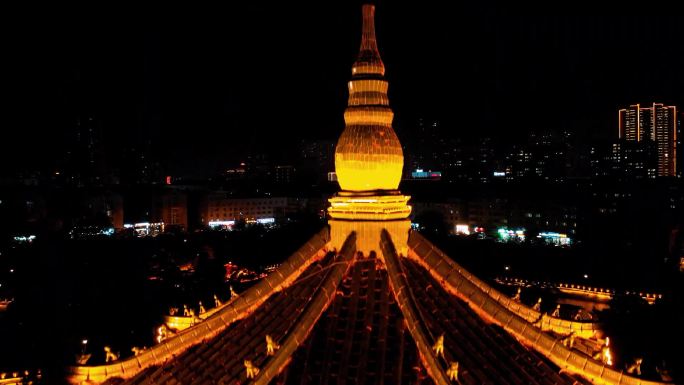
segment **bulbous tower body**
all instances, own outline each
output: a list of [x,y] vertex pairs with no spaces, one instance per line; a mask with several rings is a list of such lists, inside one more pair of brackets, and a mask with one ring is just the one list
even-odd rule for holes
[[352,77],[348,84],[349,93],[348,106],[344,114],[345,128],[337,144],[335,155],[335,165],[338,181],[343,191],[397,190],[400,181],[403,165],[403,152],[399,141],[392,127],[393,113],[389,106],[387,93],[388,83],[384,78],[385,69],[377,47],[374,23],[374,5],[364,5],[362,39],[359,55],[352,68]]
[[410,222],[407,218],[410,214],[409,196],[403,195],[398,191],[403,165],[403,152],[398,139],[392,127],[393,113],[389,106],[387,94],[388,84],[384,77],[384,66],[377,47],[374,24],[374,6],[364,4],[362,38],[360,52],[352,68],[352,77],[348,84],[349,92],[348,106],[344,114],[346,126],[336,146],[335,163],[338,180],[342,190],[329,199],[330,205],[328,209],[330,232],[330,246],[339,250],[351,232],[356,233],[356,251],[368,256],[379,251],[382,232],[387,230],[399,254],[407,255],[408,249],[407,245]]

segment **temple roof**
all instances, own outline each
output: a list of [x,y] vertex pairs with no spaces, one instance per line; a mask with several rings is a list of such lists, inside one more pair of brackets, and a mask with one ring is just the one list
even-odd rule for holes
[[[436,383],[426,367],[411,332],[411,325],[398,305],[395,292],[384,261],[388,257],[359,258],[354,251],[347,250],[347,256],[330,253],[312,264],[286,289],[274,294],[243,319],[230,325],[213,338],[203,341],[161,365],[149,368],[124,383],[131,384],[244,384],[260,379],[247,379],[245,360],[264,371],[278,355],[268,357],[265,339],[267,334],[281,345],[298,330],[299,325],[314,318],[311,328],[268,383],[279,384],[321,384],[333,382],[351,384],[383,383],[420,384]],[[415,299],[418,320],[428,332],[428,338],[433,341],[444,335],[444,354],[436,359],[445,371],[451,362],[459,362],[459,381],[463,384],[579,384],[590,382],[566,373],[558,374],[558,369],[542,355],[523,345],[500,327],[483,319],[465,302],[449,292],[420,264],[408,258],[396,258],[409,290],[407,294]],[[318,295],[328,291],[330,301],[320,314],[307,312]],[[332,292],[325,285],[336,266],[345,271]]]
[[336,149],[336,169],[343,192],[331,200],[330,231],[323,229],[265,279],[214,311],[206,319],[136,356],[100,367],[72,367],[71,383],[98,382],[137,384],[442,384],[471,384],[659,384],[626,375],[568,343],[576,338],[595,338],[599,329],[593,322],[577,322],[549,316],[508,297],[464,269],[418,233],[410,230],[408,198],[394,191],[398,186],[403,162],[401,147],[391,126],[392,113],[387,104],[387,84],[381,77],[384,71],[375,40],[372,6],[364,6],[364,24],[361,48],[350,84],[350,99],[345,118],[347,124]]
[[654,385],[663,383],[634,377],[593,358],[584,345],[573,348],[566,345],[562,336],[596,330],[596,324],[572,322],[546,316],[505,296],[464,269],[415,231],[410,233],[408,255],[398,255],[388,231],[383,230],[378,252],[365,257],[356,251],[356,232],[351,232],[340,250],[330,249],[325,228],[266,278],[226,304],[205,320],[137,356],[103,366],[72,368],[70,383],[143,384],[381,384],[390,383],[413,384],[627,384]]

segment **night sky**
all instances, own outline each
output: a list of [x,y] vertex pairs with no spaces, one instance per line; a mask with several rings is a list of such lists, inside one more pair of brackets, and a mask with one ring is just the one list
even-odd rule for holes
[[[40,10],[24,9],[11,14],[7,32],[2,83],[8,102],[2,115],[1,170],[5,173],[23,169],[51,169],[64,156],[78,116],[94,116],[103,131],[103,142],[112,163],[121,149],[133,147],[153,153],[172,172],[194,172],[194,168],[223,169],[253,151],[273,152],[279,146],[290,148],[302,138],[336,139],[343,128],[342,114],[346,103],[346,86],[360,40],[360,1],[303,3],[284,2],[225,2],[220,8],[176,7],[169,2],[151,10],[121,9]],[[658,101],[684,106],[684,23],[675,10],[655,5],[630,9],[563,8],[559,10],[460,3],[379,1],[376,16],[379,44],[390,84],[390,102],[396,114],[395,126],[400,133],[413,128],[418,117],[441,120],[447,136],[468,138],[477,135],[518,137],[532,129],[572,130],[589,142],[615,135],[617,108],[632,103]]]

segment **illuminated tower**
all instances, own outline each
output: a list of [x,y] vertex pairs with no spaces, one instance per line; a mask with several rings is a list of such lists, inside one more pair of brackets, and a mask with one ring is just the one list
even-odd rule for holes
[[618,113],[619,139],[623,139],[627,141],[640,141],[644,135],[643,130],[644,121],[640,105],[636,104],[624,109],[620,109]]
[[330,199],[331,205],[329,209],[332,242],[335,247],[340,247],[351,231],[357,231],[357,249],[365,254],[378,249],[381,229],[387,229],[395,241],[400,252],[404,252],[410,224],[407,218],[411,211],[407,203],[410,197],[401,195],[398,189],[403,167],[403,155],[401,145],[392,127],[393,115],[387,95],[388,83],[384,77],[385,69],[378,50],[375,32],[373,5],[364,5],[362,35],[360,52],[352,67],[352,77],[348,84],[349,94],[348,105],[344,114],[345,128],[337,144],[335,156],[336,171],[342,191]]
[[657,167],[656,176],[677,176],[677,110],[676,106],[667,106],[661,103],[653,103],[652,107],[642,107],[638,104],[632,105],[624,109],[620,109],[618,114],[619,138],[627,142],[649,142],[654,144],[656,148]]
[[657,176],[677,176],[677,111],[676,106],[666,106],[660,103],[654,103],[652,109],[652,121],[651,139],[655,142],[657,150],[657,161],[658,165]]
[[[223,303],[214,295],[216,307],[195,315],[170,315],[164,318],[166,323],[157,328],[157,344],[120,360],[93,365],[82,364],[69,368],[68,381],[72,385],[94,384],[237,384],[246,385],[347,383],[351,384],[414,383],[442,385],[459,384],[518,384],[561,385],[594,384],[617,385],[633,384],[666,385],[630,376],[601,358],[610,357],[610,349],[594,339],[602,333],[599,323],[572,321],[543,313],[518,298],[513,299],[470,273],[416,232],[409,230],[407,197],[397,191],[403,158],[392,128],[382,64],[375,43],[372,6],[364,6],[364,32],[359,59],[354,63],[349,106],[345,115],[347,126],[338,143],[336,165],[343,191],[330,199],[330,229],[322,229],[267,276],[239,294],[230,289],[230,300]],[[585,353],[599,347],[597,360]],[[169,332],[170,328],[186,328],[177,333]]]

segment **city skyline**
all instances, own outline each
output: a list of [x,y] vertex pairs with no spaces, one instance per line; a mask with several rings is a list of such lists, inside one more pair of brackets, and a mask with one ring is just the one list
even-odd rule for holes
[[0,382],[10,384],[296,384],[305,383],[564,384],[665,385],[680,381],[684,364],[677,341],[681,339],[684,260],[684,180],[679,169],[680,74],[679,27],[663,9],[582,16],[573,9],[541,16],[525,6],[464,5],[457,13],[434,4],[370,4],[235,4],[225,13],[184,9],[181,17],[168,17],[160,7],[154,14],[106,12],[112,23],[93,13],[74,22],[58,16],[43,24],[38,11],[32,21],[41,27],[23,29],[19,67],[10,71],[12,100],[0,156],[0,330],[6,331],[0,351]]
[[649,172],[653,176],[678,176],[678,150],[679,119],[676,106],[667,106],[660,103],[653,103],[651,107],[641,107],[639,103],[619,110],[619,139],[630,143],[641,142],[653,146],[653,166],[653,170]]
[[[181,23],[125,14],[113,22],[96,10],[70,27],[64,27],[59,20],[39,15],[26,23],[30,28],[10,45],[13,69],[9,88],[14,96],[4,123],[12,129],[2,148],[3,160],[11,159],[17,150],[33,154],[22,165],[36,169],[62,155],[63,144],[79,118],[94,116],[101,124],[106,147],[116,150],[124,146],[151,152],[174,172],[185,172],[190,163],[205,168],[234,162],[245,156],[244,149],[275,148],[284,138],[281,131],[295,131],[295,137],[333,139],[342,131],[346,93],[340,91],[356,48],[345,37],[358,35],[359,21],[350,22],[358,4],[339,2],[323,6],[263,4],[237,4],[219,14],[197,10],[182,14],[169,10]],[[684,85],[681,50],[671,49],[684,40],[684,30],[673,14],[635,11],[582,16],[577,12],[522,15],[502,7],[466,5],[457,12],[448,12],[436,3],[417,8],[408,5],[383,3],[377,16],[382,22],[377,34],[395,36],[380,51],[392,63],[388,74],[398,133],[412,130],[418,117],[441,121],[448,136],[468,138],[477,133],[512,138],[533,129],[568,130],[585,138],[613,139],[616,108],[637,103],[662,102],[669,105],[683,105],[679,91]],[[292,121],[289,117],[308,96],[315,95],[305,118]],[[314,56],[318,64],[308,69],[301,65],[302,58]],[[273,113],[259,114],[266,105]],[[420,77],[408,77],[406,73],[420,73]]]
[[[106,383],[116,379],[123,384],[230,383],[327,383],[331,381],[350,383],[399,383],[470,384],[495,383],[586,384],[597,382],[616,385],[626,383],[661,385],[659,380],[645,382],[642,376],[642,356],[623,359],[626,371],[617,364],[618,354],[610,341],[616,335],[585,310],[565,307],[558,301],[553,312],[542,311],[542,296],[534,305],[521,299],[522,286],[512,298],[476,277],[418,233],[408,196],[398,190],[404,161],[402,147],[392,128],[393,113],[389,105],[385,68],[376,43],[374,5],[364,4],[361,44],[348,86],[350,98],[344,114],[345,126],[335,148],[335,167],[340,189],[328,199],[327,225],[261,281],[238,294],[230,287],[231,300],[224,304],[214,295],[216,306],[210,315],[200,301],[198,313],[184,305],[182,316],[173,310],[157,330],[157,345],[136,350],[126,358],[105,345],[105,360],[94,366],[84,351],[77,365],[67,368],[67,380],[71,385],[85,382]],[[525,230],[508,231],[504,228],[497,231],[525,239]],[[263,214],[266,202],[258,202],[258,213]],[[646,295],[654,303],[663,296]],[[540,232],[538,237],[548,237],[548,232]],[[459,225],[468,232],[470,225]],[[223,215],[229,215],[224,204]],[[231,226],[226,219],[221,225]]]

